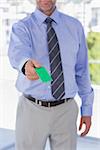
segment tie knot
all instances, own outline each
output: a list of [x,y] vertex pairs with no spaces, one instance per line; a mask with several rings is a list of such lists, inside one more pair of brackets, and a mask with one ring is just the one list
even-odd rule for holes
[[52,18],[48,17],[47,17],[45,21],[46,24],[51,24],[53,20]]

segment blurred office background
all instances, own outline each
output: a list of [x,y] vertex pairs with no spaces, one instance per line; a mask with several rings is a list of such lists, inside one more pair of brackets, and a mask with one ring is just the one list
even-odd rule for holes
[[[17,76],[17,71],[11,68],[8,58],[7,54],[10,36],[12,24],[23,18],[28,15],[35,10],[35,0],[0,0],[0,129],[3,129],[0,133],[4,133],[4,129],[6,129],[15,130],[16,108],[17,108],[18,98],[19,94],[15,87],[15,83]],[[100,0],[57,0],[57,6],[59,10],[76,18],[82,23],[85,31],[88,47],[89,58],[90,72],[91,80],[95,93],[93,118],[91,130],[87,136],[98,139],[100,140],[100,87]],[[76,99],[80,107],[80,100],[78,96],[76,96]],[[78,119],[77,123],[79,126],[79,123],[80,113]],[[2,136],[4,135],[0,135],[0,137]]]

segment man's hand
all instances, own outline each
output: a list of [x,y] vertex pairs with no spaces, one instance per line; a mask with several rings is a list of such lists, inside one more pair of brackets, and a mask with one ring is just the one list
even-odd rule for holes
[[82,116],[80,122],[79,130],[81,130],[83,125],[84,124],[85,124],[85,128],[84,132],[81,133],[81,136],[85,136],[89,131],[91,126],[91,116]]
[[26,77],[30,80],[38,80],[39,78],[39,77],[35,71],[34,67],[39,68],[42,66],[35,60],[31,60],[27,61],[27,63],[25,65],[25,73]]

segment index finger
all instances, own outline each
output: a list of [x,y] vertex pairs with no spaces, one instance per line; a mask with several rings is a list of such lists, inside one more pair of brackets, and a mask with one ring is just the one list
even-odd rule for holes
[[81,133],[81,136],[85,136],[89,131],[90,127],[91,126],[85,123],[85,131]]

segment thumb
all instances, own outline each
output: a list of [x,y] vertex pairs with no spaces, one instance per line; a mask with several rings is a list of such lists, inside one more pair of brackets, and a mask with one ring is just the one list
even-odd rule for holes
[[39,68],[41,67],[40,63],[35,60],[32,60],[32,62],[34,66],[34,67]]

